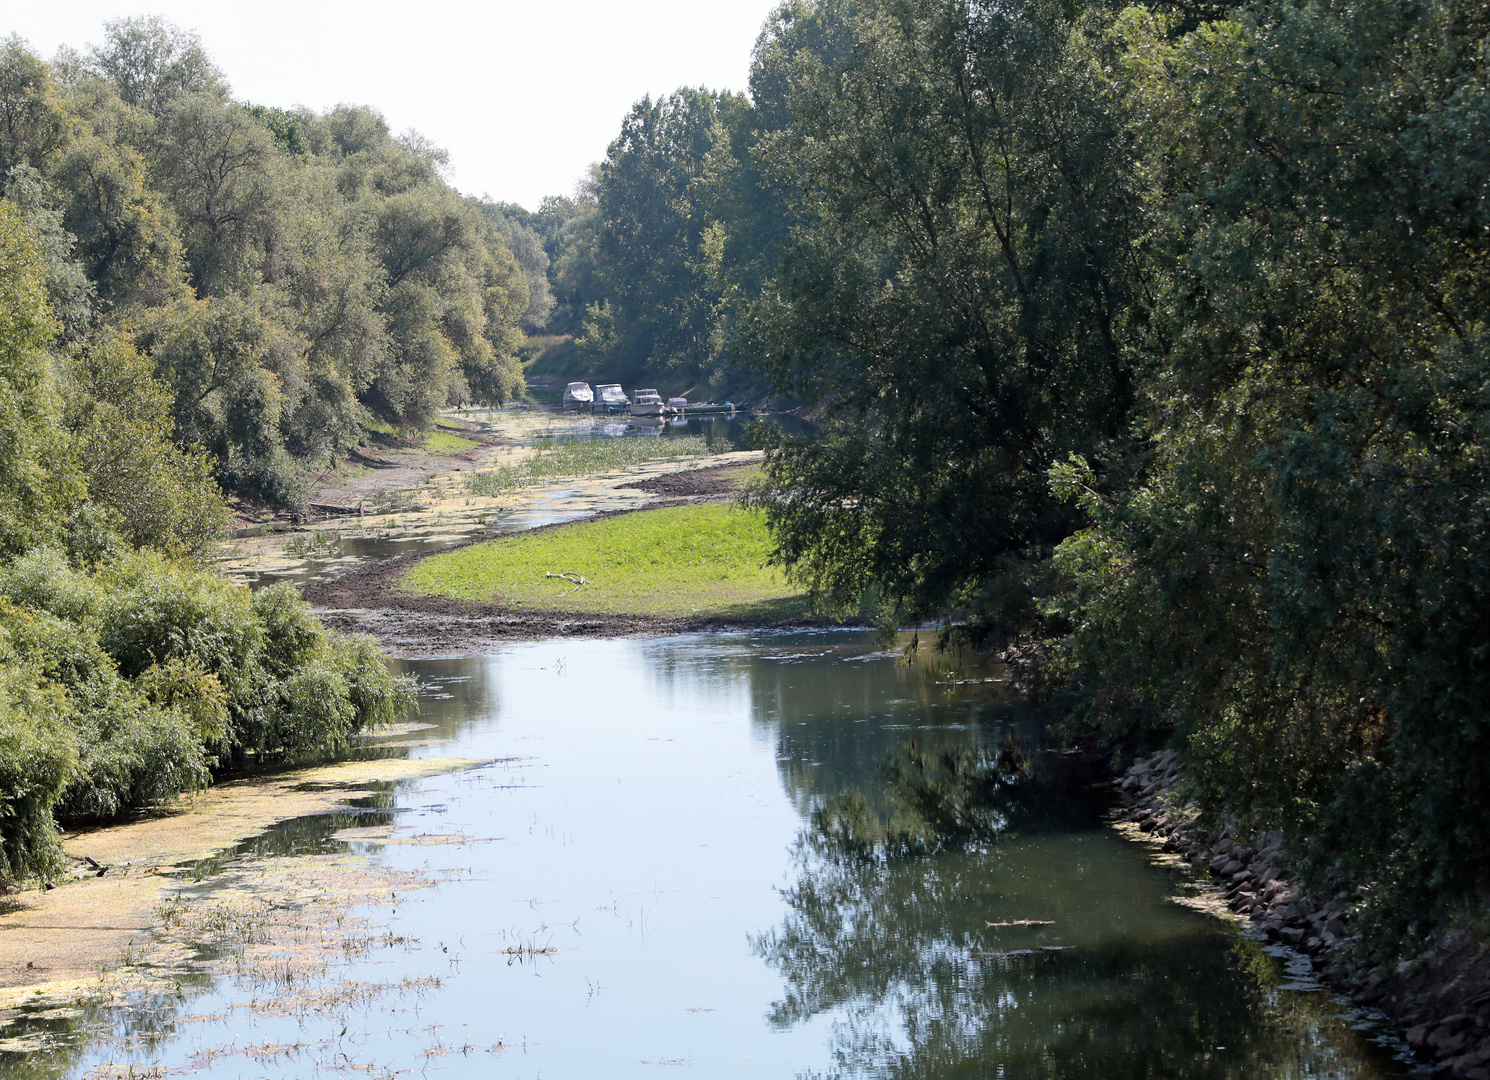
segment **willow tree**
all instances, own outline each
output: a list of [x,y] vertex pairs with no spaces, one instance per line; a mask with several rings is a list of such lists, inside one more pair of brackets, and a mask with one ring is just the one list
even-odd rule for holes
[[1487,703],[1490,699],[1490,488],[1486,464],[1490,430],[1490,218],[1484,6],[1456,0],[1409,4],[1374,0],[1354,5],[1267,4],[1177,36],[1165,19],[1133,12],[1119,30],[1154,181],[1156,289],[1153,354],[1141,412],[1151,460],[1142,484],[1101,498],[1078,461],[1056,471],[1057,484],[1084,503],[1096,524],[1064,544],[1059,559],[1073,585],[1060,607],[1076,628],[1067,652],[1099,720],[1119,728],[1141,715],[1186,743],[1207,804],[1310,838],[1320,877],[1367,887],[1379,947],[1389,950],[1449,918],[1490,882]]
[[958,0],[801,1],[781,7],[757,46],[751,82],[755,107],[778,124],[757,150],[798,222],[775,281],[742,319],[741,340],[782,389],[806,401],[827,420],[821,439],[778,442],[768,453],[763,504],[786,567],[832,605],[852,607],[871,585],[912,615],[970,602],[994,603],[1076,525],[1074,512],[1050,496],[1044,475],[1051,462],[1077,448],[1098,456],[1116,454],[1132,392],[1127,342],[1137,284],[1133,248],[1140,210],[1121,106],[1102,74],[1108,46],[1096,19],[1069,19],[1064,5],[969,3]]

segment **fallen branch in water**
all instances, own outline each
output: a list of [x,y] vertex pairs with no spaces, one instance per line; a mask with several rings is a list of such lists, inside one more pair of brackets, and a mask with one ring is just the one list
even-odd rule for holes
[[1038,920],[1023,919],[1019,920],[998,922],[986,922],[986,927],[1014,927],[1045,926],[1054,925],[1054,920]]
[[561,573],[545,572],[545,578],[557,578],[569,581],[574,583],[575,587],[571,592],[577,591],[581,586],[593,584],[586,579],[581,575],[572,573]]

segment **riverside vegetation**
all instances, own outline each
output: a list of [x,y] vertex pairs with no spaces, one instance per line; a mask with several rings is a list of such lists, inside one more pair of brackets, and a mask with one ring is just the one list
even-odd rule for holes
[[[1349,949],[1379,998],[1434,963],[1434,943],[1482,934],[1490,883],[1490,666],[1490,336],[1490,83],[1485,6],[1465,0],[985,3],[980,0],[784,0],[761,30],[747,95],[692,88],[638,103],[591,177],[535,212],[460,199],[439,178],[440,153],[412,133],[395,140],[368,109],[296,114],[234,102],[194,39],[147,20],[114,24],[103,47],[44,63],[11,40],[0,64],[5,289],[6,393],[1,545],[9,558],[60,545],[77,568],[106,564],[131,543],[200,552],[213,531],[211,486],[289,505],[304,462],[332,452],[368,413],[416,427],[451,400],[501,400],[518,388],[520,332],[547,331],[551,374],[567,362],[659,384],[765,382],[824,421],[814,439],[775,435],[749,503],[764,514],[774,562],[822,608],[941,621],[1016,658],[1036,704],[1075,741],[1119,759],[1167,745],[1201,822],[1280,841],[1292,868],[1319,895],[1349,898]],[[239,148],[246,165],[220,184],[201,162]],[[32,390],[63,379],[65,405]]]
[[696,437],[665,439],[561,439],[536,441],[534,454],[521,462],[473,474],[465,482],[472,495],[499,496],[550,480],[613,472],[658,459],[682,459],[702,457],[712,453],[705,439]]
[[391,675],[372,642],[328,633],[288,586],[252,594],[199,567],[229,517],[207,453],[177,444],[169,388],[119,331],[102,325],[71,341],[56,306],[56,263],[48,260],[47,237],[10,197],[0,201],[0,887],[57,874],[62,867],[58,825],[111,820],[208,783],[216,772],[262,760],[342,749],[360,731],[400,716],[412,702],[412,687]]

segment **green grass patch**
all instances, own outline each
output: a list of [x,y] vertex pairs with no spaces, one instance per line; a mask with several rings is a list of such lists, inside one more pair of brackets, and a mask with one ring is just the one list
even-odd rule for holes
[[606,438],[585,440],[565,439],[537,444],[537,453],[531,458],[493,471],[470,474],[466,481],[468,490],[475,495],[493,497],[555,479],[615,472],[654,460],[702,457],[712,453],[705,438],[694,436],[679,438]]
[[456,453],[473,448],[478,445],[475,441],[452,434],[446,431],[435,431],[425,437],[424,446],[426,450],[444,453]]
[[[756,620],[800,618],[808,613],[807,598],[774,568],[765,566],[772,544],[761,514],[718,502],[645,511],[492,541],[416,562],[401,581],[410,592],[542,610],[664,616],[713,616]],[[578,574],[594,584],[576,587],[569,581],[545,577],[545,572]]]

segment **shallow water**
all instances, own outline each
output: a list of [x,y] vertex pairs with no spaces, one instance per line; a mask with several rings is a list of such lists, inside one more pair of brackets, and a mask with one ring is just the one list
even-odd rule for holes
[[[329,833],[353,823],[396,822],[406,834],[460,834],[470,842],[439,847],[354,841],[383,865],[431,873],[441,882],[375,914],[404,945],[347,959],[327,980],[439,979],[440,986],[354,1008],[248,1020],[228,1009],[256,991],[231,980],[182,988],[180,1003],[90,1012],[77,1029],[132,1034],[133,1049],[79,1035],[70,1049],[45,1056],[0,1054],[0,1077],[81,1075],[104,1061],[237,1077],[445,1070],[448,1075],[524,1078],[636,1077],[673,1067],[706,1077],[1337,1077],[1364,1080],[1405,1074],[1326,993],[1286,989],[1284,965],[1226,923],[1173,902],[1193,893],[1187,873],[1160,866],[1104,823],[1101,792],[1058,781],[991,851],[881,861],[845,859],[805,840],[808,813],[825,796],[848,790],[879,800],[881,762],[912,737],[924,748],[999,743],[1000,671],[924,652],[911,663],[858,632],[714,635],[514,645],[495,655],[405,663],[427,684],[422,720],[435,726],[413,754],[489,759],[486,767],[400,785],[357,816],[291,821],[257,843],[257,850],[294,852],[338,846]],[[246,1057],[246,1044],[305,1045],[295,1055]],[[990,927],[1019,919],[1050,920],[1048,927]]]
[[762,424],[792,435],[812,434],[816,426],[792,414],[742,412],[671,418],[613,415],[562,404],[562,390],[530,390],[531,403],[487,409],[476,408],[461,410],[458,415],[489,433],[520,445],[531,445],[535,440],[552,438],[575,439],[634,437],[703,437],[714,452],[759,449]]

